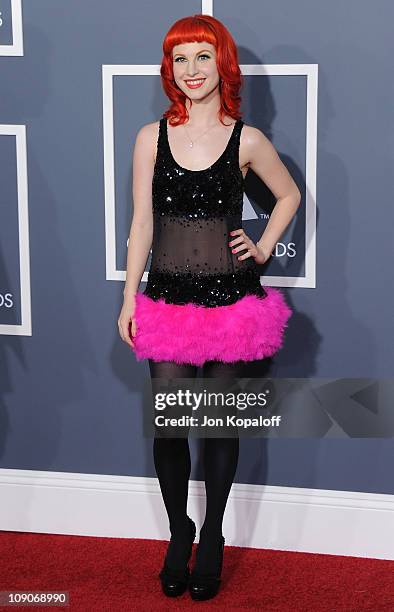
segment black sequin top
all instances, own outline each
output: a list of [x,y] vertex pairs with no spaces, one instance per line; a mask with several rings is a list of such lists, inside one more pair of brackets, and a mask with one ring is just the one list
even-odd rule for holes
[[228,144],[219,159],[206,169],[194,171],[181,167],[172,156],[167,133],[167,120],[163,117],[160,122],[157,152],[152,185],[152,198],[154,222],[151,265],[144,294],[156,301],[163,297],[167,303],[180,304],[192,303],[208,307],[214,307],[232,304],[247,294],[254,294],[265,298],[267,294],[260,283],[257,265],[252,257],[240,261],[236,258],[243,252],[232,254],[228,243],[236,237],[229,236],[231,231],[242,228],[242,219],[244,180],[239,164],[239,143],[243,121],[239,119],[234,125]]

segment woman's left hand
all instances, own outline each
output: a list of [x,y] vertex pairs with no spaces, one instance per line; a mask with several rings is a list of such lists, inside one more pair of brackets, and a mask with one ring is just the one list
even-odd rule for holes
[[237,253],[241,251],[247,250],[247,252],[239,256],[237,260],[244,260],[250,257],[254,258],[257,264],[264,264],[269,258],[270,254],[264,252],[261,246],[254,243],[247,235],[242,228],[230,232],[230,236],[237,237],[233,239],[229,242],[229,247],[235,247],[231,249],[233,254]]

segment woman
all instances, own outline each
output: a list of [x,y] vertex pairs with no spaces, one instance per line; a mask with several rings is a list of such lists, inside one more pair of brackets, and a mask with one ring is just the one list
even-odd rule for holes
[[[239,114],[241,78],[235,41],[221,22],[207,14],[181,18],[170,28],[163,42],[162,85],[172,104],[160,121],[143,126],[137,134],[133,159],[133,190],[134,210],[129,239],[124,302],[118,321],[120,336],[134,350],[137,360],[148,359],[151,378],[195,378],[198,367],[202,366],[202,376],[228,380],[242,376],[248,364],[271,357],[283,345],[283,332],[292,313],[280,290],[261,286],[257,266],[266,262],[299,206],[301,195],[295,183],[270,142],[259,129],[244,124]],[[207,438],[204,442],[205,483],[207,502],[205,520],[200,532],[195,565],[190,575],[188,565],[196,530],[195,524],[186,513],[190,462],[188,438],[162,438],[155,434],[153,445],[154,461],[169,522],[171,537],[160,575],[163,591],[167,596],[179,596],[188,588],[193,599],[207,599],[215,596],[219,589],[224,547],[221,523],[238,462],[239,438]],[[269,186],[278,200],[262,238],[255,244],[242,228],[243,182],[249,167]],[[138,290],[152,245],[152,258],[148,281],[144,293]]]

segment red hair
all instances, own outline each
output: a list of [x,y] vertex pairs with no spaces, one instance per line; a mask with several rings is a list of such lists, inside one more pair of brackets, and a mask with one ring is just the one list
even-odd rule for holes
[[224,116],[230,116],[235,120],[240,118],[239,110],[241,99],[239,92],[243,82],[242,74],[239,67],[237,47],[231,34],[221,22],[212,16],[201,14],[196,14],[192,16],[182,18],[175,22],[168,31],[163,42],[163,57],[160,71],[163,88],[171,103],[170,108],[162,115],[169,118],[170,125],[180,125],[186,122],[188,115],[185,103],[187,97],[174,82],[172,50],[175,45],[191,42],[207,42],[215,46],[218,73],[222,81],[219,85],[220,99],[219,120],[223,123]]

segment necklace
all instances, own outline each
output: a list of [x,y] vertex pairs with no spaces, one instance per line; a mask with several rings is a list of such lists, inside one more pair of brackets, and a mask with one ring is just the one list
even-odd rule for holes
[[183,124],[185,131],[189,141],[190,141],[190,145],[189,143],[190,148],[192,148],[195,142],[200,138],[210,129],[211,129],[210,127],[205,130],[202,134],[195,139],[194,140],[194,141],[189,138],[185,124]]

